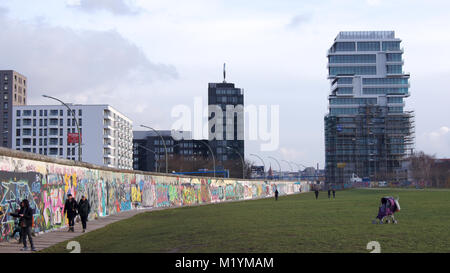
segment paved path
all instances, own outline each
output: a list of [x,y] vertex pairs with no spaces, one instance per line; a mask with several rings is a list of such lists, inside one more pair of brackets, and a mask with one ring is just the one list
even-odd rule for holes
[[[61,228],[56,230],[36,235],[36,237],[33,237],[33,241],[37,250],[41,250],[56,244],[73,238],[82,235],[82,228],[81,222],[75,224],[75,232],[68,232],[68,227]],[[153,208],[151,209],[141,209],[135,210],[135,209],[118,213],[118,214],[111,215],[106,217],[102,217],[96,220],[92,220],[88,221],[86,233],[103,227],[109,224],[125,219],[129,218],[137,214],[158,209]],[[29,252],[20,251],[21,248],[23,248],[23,244],[19,244],[13,239],[11,239],[10,242],[0,242],[0,253],[25,253]],[[28,247],[30,248],[29,242],[27,242]]]

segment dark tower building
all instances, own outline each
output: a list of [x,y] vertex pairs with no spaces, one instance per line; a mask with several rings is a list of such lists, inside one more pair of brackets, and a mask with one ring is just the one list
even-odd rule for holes
[[27,78],[13,70],[0,70],[0,80],[2,84],[2,95],[0,100],[1,104],[1,112],[0,125],[1,130],[0,139],[0,145],[3,147],[12,148],[12,115],[13,106],[17,106],[26,105],[27,101]]
[[222,111],[222,118],[219,117],[218,113],[210,113],[209,118],[209,126],[210,130],[209,140],[217,161],[240,160],[239,154],[244,158],[244,112],[243,108],[244,104],[244,100],[243,89],[235,87],[235,83],[226,83],[225,64],[224,66],[224,79],[222,83],[209,83],[208,88],[208,105],[210,109],[215,108]]

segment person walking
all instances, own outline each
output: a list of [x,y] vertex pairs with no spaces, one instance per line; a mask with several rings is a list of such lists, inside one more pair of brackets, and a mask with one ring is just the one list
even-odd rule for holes
[[86,229],[88,216],[90,212],[90,205],[88,200],[83,194],[82,197],[78,204],[78,212],[80,216],[82,224],[83,231],[82,232],[84,233]]
[[319,191],[317,187],[315,187],[315,197],[317,201],[319,195]]
[[28,250],[27,243],[27,236],[28,238],[30,243],[31,249],[31,251],[36,251],[33,241],[32,236],[33,213],[33,209],[30,207],[29,202],[26,198],[22,201],[24,206],[20,209],[18,214],[20,218],[21,234],[22,241],[24,246],[21,250],[23,251],[27,251]]
[[65,203],[64,208],[64,214],[68,213],[67,214],[67,216],[69,223],[69,228],[68,232],[74,232],[74,218],[76,217],[77,213],[77,203],[75,199],[73,198],[72,194],[69,193],[67,196],[68,197]]
[[332,198],[331,197],[331,188],[328,188],[328,199]]
[[332,191],[333,195],[333,199],[335,199],[335,191],[334,187]]
[[[22,242],[21,222],[21,218],[19,215],[20,211],[23,210],[24,204],[23,206],[23,202],[24,201],[20,202],[19,207],[16,211],[15,213],[9,213],[9,215],[16,218],[14,221],[15,223],[13,234],[10,236],[13,238],[15,237],[16,233],[19,233],[19,237],[18,244],[21,244]],[[20,219],[17,219],[18,218]]]
[[278,199],[278,195],[279,193],[276,187],[275,194],[275,198],[277,202]]

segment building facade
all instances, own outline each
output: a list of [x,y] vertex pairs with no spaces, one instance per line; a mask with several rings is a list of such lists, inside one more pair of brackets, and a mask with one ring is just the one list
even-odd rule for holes
[[132,145],[132,121],[109,105],[86,105],[68,104],[75,113],[75,117],[64,105],[31,105],[14,107],[12,132],[13,136],[12,148],[18,150],[73,160],[78,160],[78,143],[70,143],[69,134],[78,133],[76,120],[80,128],[81,138],[81,160],[89,163],[123,169],[132,169],[133,152]]
[[359,177],[369,179],[373,181],[384,180],[407,179],[398,176],[398,171],[410,148],[413,144],[413,111],[405,111],[405,99],[409,97],[409,74],[403,71],[404,60],[402,56],[404,51],[401,47],[401,40],[395,37],[395,31],[362,31],[360,32],[340,32],[328,52],[328,78],[331,82],[331,92],[329,96],[329,111],[325,118],[325,142],[326,180],[330,183],[346,183],[353,174]]
[[28,92],[27,87],[27,78],[19,73],[15,71],[11,70],[0,70],[0,80],[2,84],[2,95],[0,101],[1,112],[0,125],[1,130],[0,139],[0,145],[3,147],[12,148],[12,135],[13,127],[12,116],[13,106],[27,105],[27,96]]
[[[165,150],[164,143],[165,142],[170,163],[169,164],[169,172],[173,171],[178,172],[184,163],[188,161],[202,159],[207,159],[210,155],[209,148],[203,143],[207,143],[207,140],[194,140],[190,137],[180,140],[175,140],[172,136],[171,131],[167,130],[158,130],[159,135],[152,131],[133,131],[133,142],[134,150],[133,166],[134,170],[148,171],[153,172],[165,172]],[[176,157],[180,160],[175,161]],[[164,142],[160,139],[164,138]]]
[[210,130],[209,134],[209,142],[215,154],[217,161],[240,160],[239,154],[244,158],[244,107],[244,90],[240,88],[236,88],[234,83],[227,83],[225,80],[221,83],[209,83],[208,90],[208,105],[210,109],[216,109],[221,111],[222,118],[214,112],[210,114],[208,122]]

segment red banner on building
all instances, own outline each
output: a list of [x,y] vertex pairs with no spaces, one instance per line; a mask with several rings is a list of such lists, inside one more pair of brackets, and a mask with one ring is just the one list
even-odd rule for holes
[[67,142],[68,144],[72,144],[79,143],[79,134],[77,133],[68,133],[68,137]]

